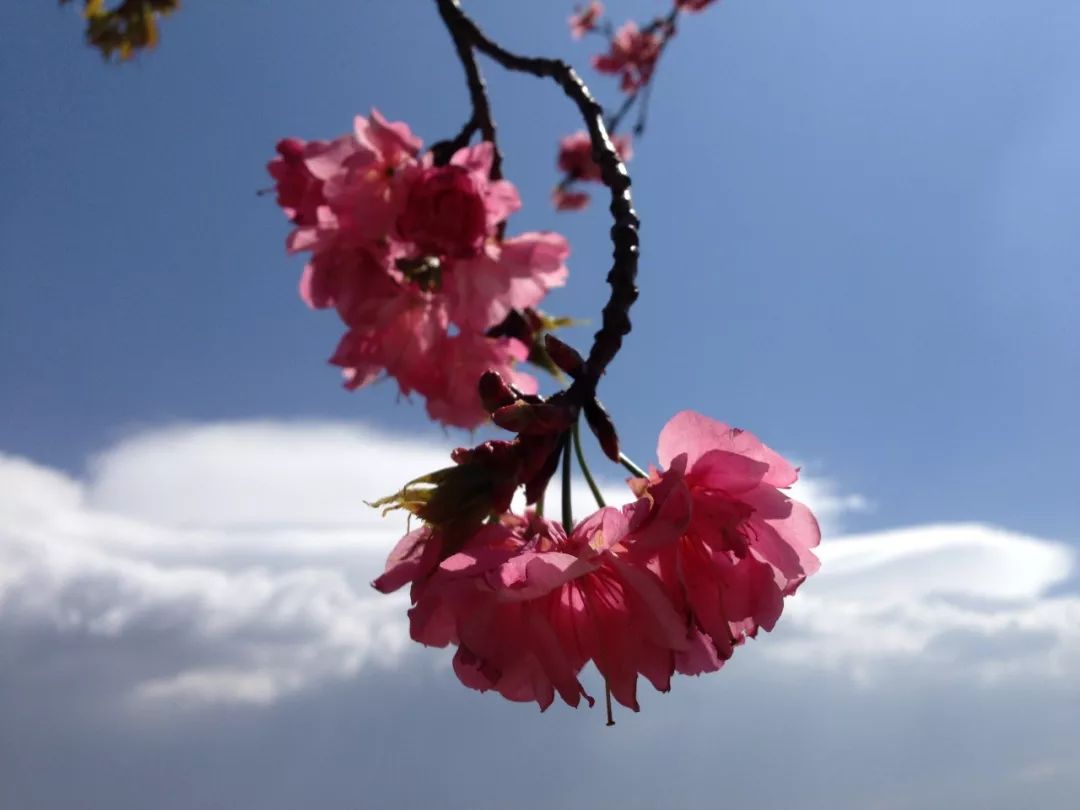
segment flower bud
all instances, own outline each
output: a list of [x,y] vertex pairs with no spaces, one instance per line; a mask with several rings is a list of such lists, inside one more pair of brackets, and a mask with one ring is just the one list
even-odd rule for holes
[[545,349],[548,355],[557,367],[574,379],[578,377],[584,366],[584,361],[580,354],[572,347],[548,332],[544,338]]
[[505,429],[522,435],[555,434],[564,432],[574,423],[575,412],[566,404],[546,403],[535,404],[519,401],[500,408],[493,413],[492,417],[495,424]]
[[614,424],[610,416],[597,399],[594,398],[585,403],[584,410],[585,416],[589,426],[596,437],[605,455],[615,463],[619,463],[620,454],[619,441]]
[[512,404],[518,399],[515,393],[498,372],[489,369],[481,377],[478,384],[479,393],[484,407],[488,412],[493,412],[499,409]]

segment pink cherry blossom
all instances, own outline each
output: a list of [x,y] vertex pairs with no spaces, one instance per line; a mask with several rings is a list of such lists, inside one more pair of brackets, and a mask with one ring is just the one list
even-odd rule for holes
[[[632,482],[636,492],[647,497],[631,506],[633,527],[640,537],[634,553],[654,556],[648,565],[664,582],[674,603],[691,616],[696,627],[711,643],[680,660],[680,671],[694,673],[717,668],[746,638],[755,636],[760,627],[770,631],[781,614],[783,603],[820,564],[811,551],[820,541],[820,530],[810,510],[779,491],[797,481],[797,469],[752,435],[688,410],[676,416],[662,429],[657,452],[663,470]],[[669,539],[683,517],[687,500],[691,504],[690,519],[675,543]]]
[[404,123],[388,123],[377,110],[372,110],[370,118],[357,115],[353,133],[328,142],[287,139],[279,144],[280,159],[271,162],[268,169],[277,182],[279,202],[298,227],[289,237],[289,251],[314,250],[327,242],[347,237],[354,241],[382,239],[393,225],[404,200],[404,170],[416,165],[416,153],[420,144]]
[[468,256],[478,253],[487,235],[487,215],[482,194],[470,173],[460,166],[425,167],[411,186],[405,208],[398,220],[398,233],[404,240],[415,243],[422,253],[435,255]]
[[527,359],[530,349],[518,339],[492,338],[478,332],[466,331],[450,336],[446,297],[385,271],[370,253],[345,249],[335,254],[316,255],[305,274],[301,295],[315,307],[334,306],[350,327],[330,361],[344,368],[347,388],[358,388],[377,380],[384,372],[395,379],[403,394],[418,393],[426,399],[429,416],[448,425],[474,428],[488,419],[477,389],[478,379],[489,369],[497,372],[525,393],[537,392],[537,380],[514,367]]
[[405,207],[397,221],[397,239],[414,244],[420,254],[457,258],[475,256],[480,252],[486,239],[493,235],[497,226],[521,206],[513,185],[505,181],[490,181],[489,176],[493,154],[490,142],[458,151],[447,166],[425,166],[412,178]]
[[487,214],[487,225],[489,233],[493,233],[496,227],[521,208],[521,201],[515,186],[507,180],[490,180],[494,159],[494,145],[489,142],[482,142],[473,146],[463,148],[453,155],[449,165],[459,166],[467,170],[481,190]]
[[635,92],[649,82],[663,45],[661,37],[650,31],[641,31],[635,22],[627,21],[615,34],[608,53],[593,57],[593,67],[600,72],[619,75],[621,79],[621,89],[625,92]]
[[345,141],[346,145],[326,154],[309,164],[313,173],[324,179],[324,188],[328,203],[339,223],[338,236],[356,242],[385,240],[392,232],[405,203],[411,183],[419,171],[418,151],[421,143],[403,122],[387,122],[377,110],[372,110],[370,117],[356,116],[353,136]]
[[561,184],[552,191],[552,203],[555,209],[561,211],[574,211],[584,209],[588,204],[591,198],[589,194],[581,191],[572,191],[567,189]]
[[474,428],[488,418],[477,391],[479,376],[492,369],[528,393],[536,390],[536,380],[514,368],[528,356],[526,344],[508,337],[488,337],[485,332],[503,321],[512,310],[536,306],[550,289],[566,282],[567,241],[556,234],[527,233],[504,240],[501,227],[522,204],[513,183],[491,177],[495,147],[487,142],[459,149],[445,166],[435,166],[432,154],[419,155],[420,142],[403,122],[388,122],[374,109],[369,117],[357,116],[353,132],[332,141],[283,140],[268,168],[275,181],[279,203],[296,226],[286,243],[290,252],[311,252],[300,283],[301,298],[313,308],[334,308],[348,327],[330,361],[344,369],[347,388],[360,388],[386,375],[394,378],[403,394],[418,393],[427,400],[429,415],[447,424]]
[[684,12],[698,12],[703,10],[708,6],[712,4],[715,0],[676,0],[675,4],[678,9]]
[[422,582],[432,573],[439,563],[443,545],[443,538],[441,533],[426,525],[405,535],[395,546],[388,557],[384,572],[371,583],[374,588],[383,593],[392,593],[407,584]]
[[403,285],[399,294],[385,301],[371,322],[352,327],[341,340],[330,362],[343,368],[347,387],[357,388],[374,381],[383,371],[395,378],[402,393],[407,394],[416,391],[425,395],[438,371],[437,351],[446,334],[449,322],[444,308],[440,302],[418,290]]
[[376,165],[385,173],[409,162],[417,156],[423,142],[412,133],[408,125],[402,122],[388,122],[378,110],[373,108],[369,117],[355,116],[354,129],[357,140],[373,152],[377,156]]
[[604,7],[598,0],[593,0],[586,6],[578,9],[568,19],[571,34],[574,39],[580,39],[586,34],[595,29],[597,20],[603,15]]
[[325,204],[322,181],[313,175],[305,163],[308,158],[328,148],[330,144],[320,141],[307,142],[294,138],[280,140],[276,148],[279,156],[269,162],[267,168],[276,183],[277,202],[292,222],[300,226],[315,224],[318,208]]
[[[449,263],[442,276],[442,289],[431,289],[424,278],[409,279],[401,271],[386,269],[387,258],[376,250],[340,244],[315,253],[301,281],[301,296],[314,308],[334,307],[350,328],[330,361],[346,369],[346,386],[355,389],[378,379],[383,371],[395,378],[403,394],[417,392],[428,400],[428,413],[435,419],[454,426],[476,427],[488,418],[476,390],[479,378],[486,370],[494,370],[528,394],[538,390],[535,378],[517,371],[514,366],[528,358],[529,348],[519,340],[486,337],[485,328],[502,320],[512,306],[526,307],[542,298],[547,289],[565,279],[565,243],[555,235],[531,234],[507,240],[501,247],[489,246],[483,258]],[[463,326],[454,337],[448,333],[452,318]]]
[[619,702],[637,711],[636,684],[642,674],[659,690],[668,690],[677,654],[690,648],[689,633],[685,619],[672,607],[656,575],[630,562],[626,550],[634,544],[627,519],[621,510],[605,508],[580,523],[568,537],[561,526],[533,515],[523,519],[506,515],[500,525],[483,527],[459,552],[442,561],[430,578],[413,588],[416,605],[410,612],[413,639],[435,646],[457,645],[454,669],[463,684],[481,691],[493,690],[513,701],[535,701],[545,710],[557,692],[568,705],[577,706],[582,695],[591,703],[576,675],[589,660],[595,664]]
[[[596,181],[601,180],[601,170],[592,158],[592,144],[589,134],[583,130],[564,137],[560,142],[558,161],[558,168],[575,180]],[[615,134],[611,140],[620,159],[627,162],[632,156],[632,142],[629,136]]]
[[557,233],[524,233],[499,243],[489,243],[477,257],[451,262],[443,274],[442,283],[452,321],[464,329],[483,331],[502,322],[512,309],[523,309],[536,306],[550,289],[564,285],[568,274],[565,262],[569,254],[569,246],[565,238]]

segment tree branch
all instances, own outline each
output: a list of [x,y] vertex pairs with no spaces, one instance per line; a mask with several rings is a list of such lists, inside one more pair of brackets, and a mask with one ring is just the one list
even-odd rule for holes
[[622,346],[622,338],[632,330],[628,312],[639,295],[636,285],[639,251],[638,230],[640,223],[633,206],[630,178],[611,141],[604,119],[604,113],[574,69],[561,60],[520,56],[505,49],[487,37],[465,13],[457,0],[436,0],[440,13],[454,40],[460,55],[467,50],[470,59],[462,58],[469,78],[472,49],[480,51],[507,69],[555,81],[578,107],[590,136],[594,160],[601,169],[601,178],[611,195],[610,210],[614,221],[611,231],[614,261],[607,278],[612,292],[603,310],[601,327],[596,333],[582,374],[577,377],[566,394],[571,402],[580,406],[594,397],[597,382]]
[[457,53],[465,72],[468,89],[473,110],[473,115],[463,128],[461,133],[451,143],[462,149],[474,130],[479,129],[482,138],[493,143],[494,155],[490,176],[492,180],[502,179],[502,157],[497,141],[497,134],[484,79],[476,62],[472,44],[461,27],[455,24],[455,4],[440,1],[438,3],[440,14],[451,34]]

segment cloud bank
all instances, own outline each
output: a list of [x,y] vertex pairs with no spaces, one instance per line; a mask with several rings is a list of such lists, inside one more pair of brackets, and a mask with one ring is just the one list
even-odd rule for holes
[[[355,677],[366,667],[398,667],[409,651],[403,596],[381,597],[367,586],[406,524],[401,517],[382,517],[364,502],[425,471],[445,465],[445,449],[361,428],[330,424],[239,423],[167,428],[133,436],[94,458],[83,481],[16,457],[0,459],[0,633],[7,638],[39,638],[23,655],[63,661],[73,647],[108,654],[151,640],[168,654],[138,663],[113,685],[119,700],[266,703],[297,690]],[[822,572],[793,600],[777,637],[758,643],[763,653],[793,667],[826,668],[865,683],[901,665],[990,681],[1037,672],[1063,681],[1080,676],[1080,598],[1047,595],[1075,566],[1075,552],[1066,546],[977,524],[917,527],[848,538],[825,537]],[[832,525],[862,501],[838,494],[829,482],[808,477],[797,492]],[[614,502],[629,498],[616,482],[605,487]],[[579,487],[578,504],[589,497]]]
[[[0,806],[73,807],[61,786],[36,793],[58,777],[53,753],[63,750],[88,773],[128,772],[144,753],[175,745],[180,765],[217,771],[200,751],[212,739],[261,770],[282,753],[316,785],[327,779],[348,797],[360,772],[379,798],[370,806],[414,806],[440,796],[444,806],[576,806],[621,795],[618,806],[706,806],[707,769],[684,773],[686,804],[672,803],[644,783],[627,792],[605,793],[582,775],[564,783],[535,782],[520,802],[433,793],[435,780],[459,780],[465,752],[519,723],[539,740],[608,769],[619,752],[633,762],[647,751],[667,762],[663,741],[693,728],[732,764],[749,751],[777,745],[806,762],[789,766],[805,780],[834,766],[812,752],[829,751],[859,760],[868,753],[848,748],[888,726],[906,743],[882,745],[909,768],[941,768],[921,758],[922,730],[903,726],[905,714],[933,705],[951,724],[989,724],[1015,758],[1005,766],[988,750],[965,754],[969,781],[957,783],[942,769],[932,793],[958,806],[991,807],[1013,795],[1057,796],[1080,764],[1080,735],[1054,727],[1055,718],[1080,695],[1080,597],[1059,587],[1076,571],[1076,551],[1066,545],[976,523],[920,526],[842,537],[843,515],[866,504],[825,480],[807,477],[797,494],[819,512],[827,528],[822,569],[792,600],[776,632],[749,643],[718,676],[677,681],[671,696],[647,696],[643,713],[622,722],[617,736],[597,737],[595,717],[559,708],[541,720],[526,708],[468,692],[455,682],[442,651],[425,651],[408,641],[404,596],[381,597],[368,586],[406,522],[382,517],[362,502],[445,462],[447,449],[341,424],[247,422],[165,428],[132,436],[93,459],[80,479],[17,457],[0,455],[0,708]],[[288,807],[309,797],[240,769],[210,779],[201,798],[181,793],[161,807],[230,806]],[[870,777],[854,780],[843,795],[821,791],[821,807],[938,807],[927,793],[898,788],[890,799]],[[353,768],[316,762],[293,739],[293,726],[321,716],[319,757],[331,757],[356,733],[367,763]],[[71,782],[93,806],[143,807],[152,784],[178,778],[168,769],[124,799],[123,783]],[[384,746],[406,760],[417,745],[437,761],[434,772],[400,794],[401,761],[380,759]],[[745,806],[785,806],[808,793],[776,786]],[[970,778],[994,768],[997,788],[979,793]],[[97,748],[103,739],[124,756],[106,762]],[[614,503],[627,497],[615,480],[604,487]],[[958,746],[936,717],[922,721]],[[737,767],[761,770],[753,758]]]

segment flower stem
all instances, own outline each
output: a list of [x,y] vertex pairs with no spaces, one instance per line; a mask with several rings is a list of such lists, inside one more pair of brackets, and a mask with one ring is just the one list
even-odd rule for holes
[[620,463],[630,472],[637,477],[645,478],[649,477],[648,473],[636,464],[624,454],[620,454]]
[[571,443],[569,435],[565,435],[563,443],[562,476],[562,523],[568,537],[572,531],[573,527],[573,516],[571,498]]
[[[573,442],[576,455],[587,483],[599,507],[603,509],[606,505],[599,488],[592,475],[585,458],[580,439],[579,423],[575,422],[573,429]],[[610,686],[606,678],[604,679],[606,713],[607,717],[606,726],[615,726],[613,714]]]
[[602,508],[606,506],[604,499],[587,463],[584,454],[580,438],[579,423],[575,422],[573,428],[573,442],[576,455],[587,483],[596,501],[598,506]]

